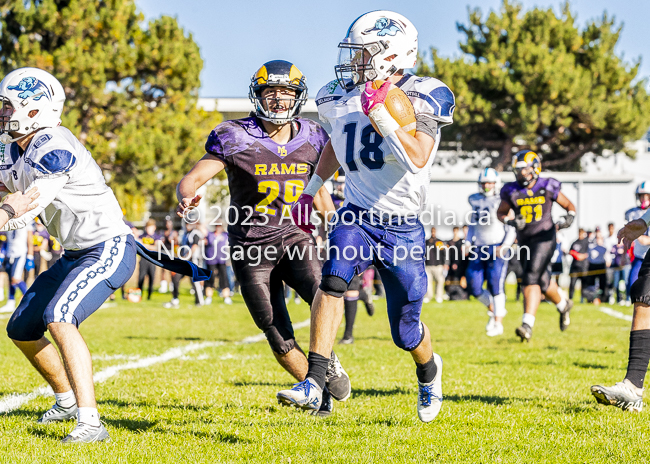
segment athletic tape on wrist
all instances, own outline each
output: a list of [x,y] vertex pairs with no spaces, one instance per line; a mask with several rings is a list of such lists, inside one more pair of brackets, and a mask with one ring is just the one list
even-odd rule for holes
[[316,174],[314,174],[306,187],[302,193],[314,197],[319,190],[323,186],[324,182],[321,177]]
[[369,116],[375,124],[380,133],[384,138],[396,132],[396,130],[400,128],[400,126],[391,115],[388,111],[384,105],[379,105],[369,112]]

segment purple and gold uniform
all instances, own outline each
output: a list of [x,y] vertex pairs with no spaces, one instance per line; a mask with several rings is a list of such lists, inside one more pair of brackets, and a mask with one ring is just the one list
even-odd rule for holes
[[269,137],[256,117],[224,122],[213,130],[206,144],[206,151],[225,163],[231,198],[228,232],[233,270],[240,284],[243,298],[257,326],[264,332],[272,350],[283,355],[295,347],[293,328],[285,303],[283,281],[295,290],[308,304],[312,302],[320,283],[321,269],[313,238],[294,225],[290,212],[291,207],[298,199],[313,173],[329,137],[320,125],[308,119],[296,118],[292,121],[295,135],[286,145],[278,144]]
[[[325,130],[316,122],[301,118],[296,119],[299,128],[294,138],[286,144],[282,145],[275,142],[264,131],[255,116],[242,119],[225,122],[216,127],[209,136],[205,147],[207,152],[222,161],[226,166],[231,197],[231,204],[228,231],[231,240],[246,243],[261,243],[270,241],[298,228],[292,222],[290,211],[292,205],[299,197],[314,171],[323,149],[329,138]],[[238,211],[238,219],[232,206]]]
[[522,216],[526,222],[525,227],[517,232],[520,254],[523,269],[522,286],[540,285],[542,292],[546,291],[550,282],[550,270],[548,269],[552,259],[556,244],[556,230],[551,213],[553,202],[557,200],[562,184],[554,178],[543,178],[539,177],[532,187],[524,187],[515,182],[506,183],[501,190],[500,196],[502,201],[507,203],[514,211],[517,216]]

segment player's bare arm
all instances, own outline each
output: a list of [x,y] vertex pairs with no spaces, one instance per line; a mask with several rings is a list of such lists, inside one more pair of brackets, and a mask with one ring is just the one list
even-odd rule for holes
[[511,211],[511,207],[507,202],[503,201],[501,201],[497,211],[497,216],[498,220],[504,223],[505,223],[509,216]]
[[196,191],[208,181],[215,176],[225,168],[225,164],[213,155],[205,154],[183,178],[177,186],[176,192],[179,203],[176,212],[179,217],[183,217],[184,213],[189,209],[198,206],[201,199],[201,195],[196,195]]

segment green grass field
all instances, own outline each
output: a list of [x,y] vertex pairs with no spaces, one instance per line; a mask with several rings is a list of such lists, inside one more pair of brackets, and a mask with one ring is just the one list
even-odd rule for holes
[[[561,334],[555,309],[546,303],[540,309],[532,343],[522,345],[513,333],[520,320],[520,305],[510,300],[505,335],[492,340],[484,335],[485,311],[477,301],[424,305],[423,318],[431,330],[435,349],[444,359],[443,387],[445,402],[436,422],[420,424],[415,411],[416,393],[415,369],[410,356],[392,345],[383,301],[378,301],[378,313],[370,319],[360,306],[354,344],[336,349],[353,382],[353,394],[346,403],[336,403],[334,414],[323,420],[276,404],[275,393],[293,381],[275,362],[266,342],[240,343],[258,332],[239,296],[234,304],[195,308],[186,294],[180,309],[163,309],[164,295],[155,295],[152,303],[117,303],[99,311],[81,327],[95,360],[95,371],[106,379],[96,387],[100,412],[113,440],[109,443],[69,447],[58,443],[75,424],[38,425],[34,421],[54,402],[52,397],[36,397],[0,417],[0,462],[25,463],[97,462],[108,463],[261,462],[265,463],[354,462],[509,462],[650,462],[648,413],[632,414],[596,404],[589,392],[590,384],[620,381],[625,373],[629,323],[602,313],[589,305],[577,305],[572,314],[572,327]],[[31,393],[45,384],[5,336],[0,339],[0,402],[6,402],[8,395]],[[290,305],[294,323],[308,319],[307,304]],[[299,344],[308,347],[308,328],[296,330]],[[631,315],[630,308],[614,308]]]

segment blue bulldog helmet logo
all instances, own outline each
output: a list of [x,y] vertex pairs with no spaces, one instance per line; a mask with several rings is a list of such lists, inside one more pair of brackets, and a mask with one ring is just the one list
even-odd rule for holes
[[17,85],[8,87],[9,90],[14,90],[19,91],[18,98],[26,99],[34,96],[34,100],[40,100],[43,96],[50,100],[51,100],[50,92],[47,86],[41,81],[33,77],[25,77]]
[[395,36],[399,32],[404,33],[403,29],[395,20],[382,17],[377,20],[374,27],[364,30],[362,34],[368,34],[376,31],[378,36]]

